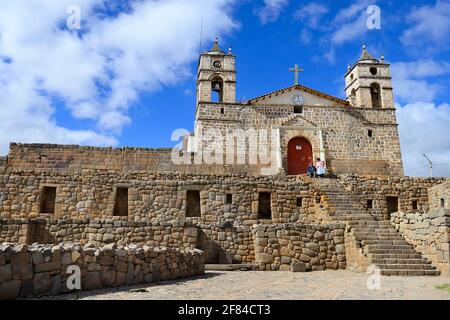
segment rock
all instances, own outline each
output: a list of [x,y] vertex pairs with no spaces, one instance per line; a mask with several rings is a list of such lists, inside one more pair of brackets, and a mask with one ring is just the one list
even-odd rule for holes
[[320,240],[324,240],[325,236],[324,233],[320,232],[321,231],[316,231],[313,236],[315,239]]
[[292,260],[292,258],[291,257],[283,256],[281,258],[281,264],[290,264]]
[[70,252],[66,252],[64,253],[63,254],[61,260],[61,264],[64,265],[68,265],[72,264],[72,254]]
[[265,264],[274,262],[273,261],[273,256],[267,253],[258,253],[257,256],[257,262],[265,263]]
[[61,269],[61,261],[51,261],[53,262],[49,262],[43,263],[34,267],[34,272],[37,273],[42,272],[46,272],[55,271]]
[[303,262],[309,262],[311,259],[312,258],[307,255],[302,253],[300,256],[299,260]]
[[73,251],[71,255],[72,255],[72,259],[73,263],[77,262],[77,261],[81,256],[80,252],[76,251]]
[[135,273],[134,264],[132,263],[128,263],[128,270],[126,278],[126,283],[127,285],[131,285],[134,284],[134,271]]
[[4,265],[5,263],[6,265],[6,256],[5,254],[0,252],[0,266]]
[[114,265],[114,258],[111,256],[106,256],[102,255],[101,257],[100,255],[99,261],[100,265],[105,266],[110,266]]
[[306,246],[306,248],[310,249],[316,252],[319,252],[320,251],[320,247],[319,244],[315,243],[307,243]]
[[22,282],[19,280],[13,280],[0,284],[0,300],[12,300],[17,299],[20,295]]
[[50,274],[48,273],[37,273],[34,278],[33,285],[34,289],[34,293],[35,295],[48,294],[51,288],[52,283],[51,281]]
[[335,246],[336,253],[339,254],[345,254],[345,245],[343,244],[339,244]]
[[106,267],[102,267],[101,276],[102,283],[103,287],[113,287],[116,282],[116,272],[114,268],[115,267],[108,266]]
[[33,279],[33,266],[31,263],[28,263],[17,266],[13,266],[12,270],[13,272],[13,279],[16,280],[29,280]]
[[0,283],[3,283],[12,280],[13,278],[11,264],[8,264],[0,266]]
[[102,284],[101,280],[101,276],[100,272],[89,272],[87,276],[82,280],[82,287],[83,289],[88,291],[97,289],[101,288]]
[[302,262],[299,262],[292,264],[291,269],[292,272],[305,272],[307,271],[306,264]]
[[30,262],[30,257],[28,253],[29,252],[19,252],[17,253],[13,253],[11,256],[11,264],[13,268],[16,266],[20,266],[26,264]]
[[44,263],[44,257],[42,252],[40,251],[36,251],[32,253],[32,261],[34,265],[38,265],[42,263]]

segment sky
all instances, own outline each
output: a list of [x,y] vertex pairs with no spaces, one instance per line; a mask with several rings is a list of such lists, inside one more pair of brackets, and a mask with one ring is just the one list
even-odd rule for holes
[[[172,131],[181,128],[193,130],[195,103],[195,82],[199,51],[209,50],[216,36],[225,51],[230,45],[237,58],[237,100],[246,100],[293,84],[293,74],[287,71],[297,63],[305,70],[300,76],[300,83],[329,94],[344,98],[344,76],[348,66],[358,59],[363,43],[376,58],[382,55],[391,66],[405,173],[414,176],[428,176],[428,165],[425,154],[434,162],[434,175],[450,176],[450,82],[450,0],[424,1],[380,0],[338,1],[264,0],[24,0],[0,1],[0,154],[7,155],[10,142],[78,144],[101,146],[172,147],[177,143],[171,141]],[[367,20],[374,22],[374,4],[380,9],[380,25],[368,28]]]

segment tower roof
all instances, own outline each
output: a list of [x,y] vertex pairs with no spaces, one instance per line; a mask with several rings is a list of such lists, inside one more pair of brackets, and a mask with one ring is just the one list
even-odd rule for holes
[[378,60],[371,55],[366,49],[366,45],[363,45],[362,53],[358,61],[358,62],[365,61],[374,61],[378,62]]
[[224,55],[225,54],[224,50],[223,52],[219,46],[218,38],[216,38],[214,42],[214,44],[211,50],[206,53],[211,54],[222,54]]

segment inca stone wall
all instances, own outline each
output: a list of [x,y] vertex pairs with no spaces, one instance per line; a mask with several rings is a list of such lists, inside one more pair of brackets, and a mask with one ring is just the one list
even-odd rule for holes
[[98,248],[91,244],[83,246],[75,243],[66,246],[36,245],[29,246],[4,243],[0,247],[0,300],[49,295],[55,295],[75,291],[67,287],[67,281],[74,271],[68,271],[68,266],[79,266],[81,273],[81,290],[89,290],[156,282],[204,274],[204,260],[201,250],[180,250],[172,248],[155,248],[143,246],[130,245],[126,247],[117,247],[114,243]]
[[344,238],[344,225],[336,224],[330,224],[321,226],[317,225],[297,224],[280,224],[276,225],[258,225],[253,231],[255,238],[256,262],[260,270],[283,270],[304,271],[332,269],[345,269],[346,266]]
[[392,214],[391,221],[408,242],[414,245],[416,249],[432,262],[435,267],[440,270],[442,275],[446,276],[450,276],[450,210],[442,208],[438,210],[434,209],[428,212],[418,212],[412,213],[398,212]]

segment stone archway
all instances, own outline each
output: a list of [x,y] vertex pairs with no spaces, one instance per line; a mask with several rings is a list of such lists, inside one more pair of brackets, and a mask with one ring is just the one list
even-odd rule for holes
[[288,144],[288,148],[287,152],[288,154],[287,158],[288,164],[288,175],[295,175],[306,174],[308,166],[313,162],[313,155],[312,146],[310,142],[306,138],[302,137],[295,137],[290,140]]

